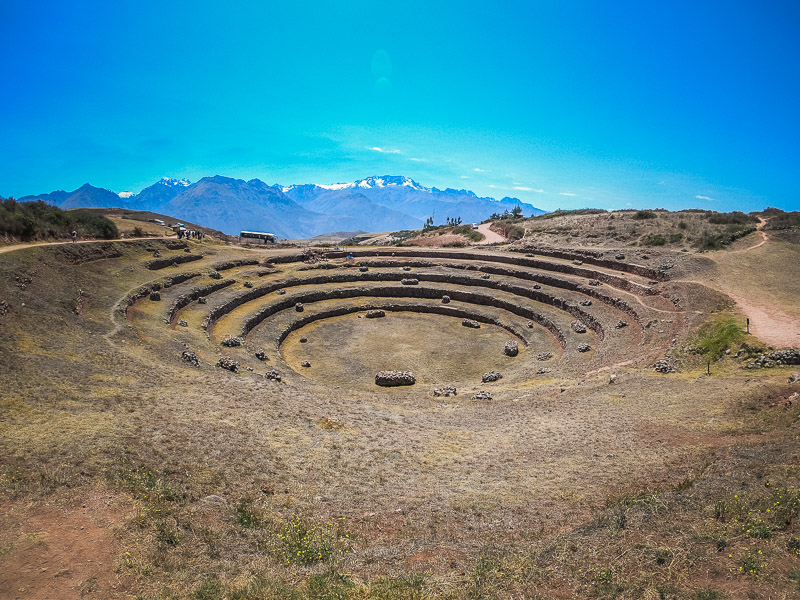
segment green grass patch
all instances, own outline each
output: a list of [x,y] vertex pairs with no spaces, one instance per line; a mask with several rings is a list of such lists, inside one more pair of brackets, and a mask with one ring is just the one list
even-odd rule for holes
[[712,360],[716,360],[722,357],[726,350],[732,349],[742,344],[746,338],[745,330],[740,325],[737,319],[729,315],[722,315],[709,322],[705,323],[699,330],[694,344],[703,355]]

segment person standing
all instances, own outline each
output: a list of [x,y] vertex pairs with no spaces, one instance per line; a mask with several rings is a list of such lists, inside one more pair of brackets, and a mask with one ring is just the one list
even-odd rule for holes
[[71,234],[72,242],[75,243],[77,239],[78,233],[76,230],[73,230]]

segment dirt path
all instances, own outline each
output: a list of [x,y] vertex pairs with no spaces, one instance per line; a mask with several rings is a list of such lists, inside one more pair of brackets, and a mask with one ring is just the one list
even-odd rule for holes
[[41,242],[14,244],[12,245],[0,247],[0,254],[33,247],[42,246],[64,245],[96,243],[115,242],[122,242],[148,240],[161,239],[169,239],[175,236],[164,236],[156,237],[153,236],[149,237],[125,238],[107,240],[82,240],[75,242],[70,241],[60,242]]
[[762,246],[767,243],[769,239],[769,236],[763,229],[768,220],[759,216],[759,223],[757,226],[757,231],[760,235],[762,239],[759,243],[743,249],[732,251],[735,252],[744,252],[758,248]]
[[478,225],[478,231],[484,235],[485,239],[477,244],[480,245],[486,245],[490,244],[503,243],[507,241],[506,238],[490,229],[491,223],[483,223]]

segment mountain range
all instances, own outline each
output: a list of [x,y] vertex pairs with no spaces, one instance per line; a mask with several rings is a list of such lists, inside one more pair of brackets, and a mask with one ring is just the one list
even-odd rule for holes
[[384,231],[421,228],[428,217],[433,217],[436,224],[444,223],[448,217],[467,223],[481,221],[493,214],[511,210],[519,204],[526,216],[537,215],[545,212],[515,198],[494,199],[477,195],[467,190],[426,188],[406,176],[371,177],[353,182],[324,185],[309,184],[288,186],[269,185],[258,179],[246,181],[217,175],[203,178],[196,182],[164,178],[136,194],[125,192],[118,193],[86,184],[72,192],[60,191],[22,197],[20,202],[40,200],[61,208],[114,207],[156,212],[195,222],[234,235],[241,230],[268,231],[282,238],[306,238],[337,230]]

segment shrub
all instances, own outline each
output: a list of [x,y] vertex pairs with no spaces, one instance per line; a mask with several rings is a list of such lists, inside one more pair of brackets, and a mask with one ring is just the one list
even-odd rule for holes
[[746,335],[744,331],[732,316],[720,316],[714,320],[703,325],[698,332],[698,336],[695,344],[702,354],[712,359],[718,359],[724,354],[726,350],[731,348],[736,344],[741,343]]
[[800,212],[794,211],[795,212],[784,213],[771,217],[766,228],[773,229],[785,229],[793,227],[800,227]]
[[331,530],[332,524],[325,526],[321,524],[313,524],[294,514],[291,519],[284,525],[278,537],[283,546],[282,553],[287,563],[306,565],[315,563],[329,559],[333,553],[333,534]]
[[106,239],[114,239],[120,236],[115,224],[106,217],[88,211],[80,210],[64,211],[41,201],[29,202],[18,202],[13,199],[0,200],[0,233],[26,241],[46,238],[69,239],[73,230],[77,230],[82,237]]
[[658,234],[656,235],[652,235],[645,239],[644,244],[648,246],[661,246],[665,245],[667,240],[663,235]]
[[655,212],[647,210],[641,210],[643,211],[638,211],[633,215],[633,219],[640,220],[644,220],[653,219],[657,218]]
[[462,225],[453,229],[452,233],[466,237],[473,242],[477,242],[481,241],[485,237],[479,231],[472,229],[472,225]]
[[713,224],[730,225],[743,225],[756,222],[758,221],[757,217],[749,215],[739,211],[734,211],[730,213],[712,213],[707,215],[708,222]]

